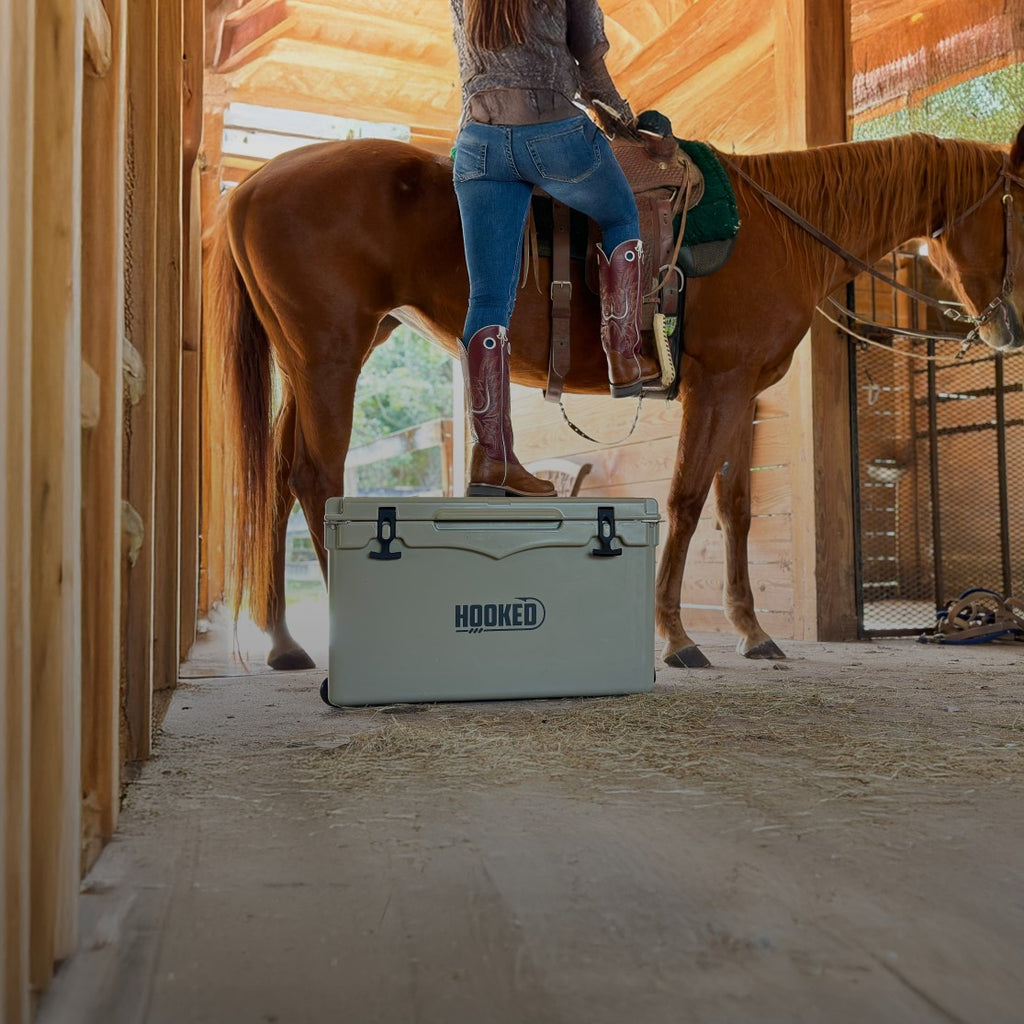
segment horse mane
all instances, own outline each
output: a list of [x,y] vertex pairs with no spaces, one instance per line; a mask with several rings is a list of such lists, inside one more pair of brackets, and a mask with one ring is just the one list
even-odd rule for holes
[[[873,221],[889,224],[902,239],[927,235],[965,210],[992,185],[994,163],[1002,158],[1002,151],[990,145],[915,133],[886,139],[837,144],[800,151],[758,154],[735,158],[754,180],[777,196],[825,234],[839,241],[854,237],[864,222],[864,211],[870,210]],[[788,250],[807,253],[809,242],[817,248],[817,266],[824,259],[836,259],[788,219],[772,210]],[[930,222],[921,225],[921,209],[929,211]]]

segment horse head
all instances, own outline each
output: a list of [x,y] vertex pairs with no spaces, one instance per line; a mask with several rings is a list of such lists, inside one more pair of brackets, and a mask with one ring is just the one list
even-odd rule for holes
[[965,305],[975,336],[997,351],[1012,351],[1024,348],[1024,130],[1022,126],[1014,143],[988,189],[962,213],[952,219],[929,245],[929,258]]

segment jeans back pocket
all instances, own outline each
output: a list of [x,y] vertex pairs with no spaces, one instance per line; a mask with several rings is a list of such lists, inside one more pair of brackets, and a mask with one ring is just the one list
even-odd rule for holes
[[487,143],[469,139],[459,139],[456,148],[453,176],[455,182],[463,182],[482,177],[486,174],[487,166]]
[[601,152],[595,141],[596,127],[584,118],[582,122],[554,134],[537,136],[527,142],[527,148],[538,172],[543,178],[564,183],[576,183],[584,180],[597,170],[601,163]]

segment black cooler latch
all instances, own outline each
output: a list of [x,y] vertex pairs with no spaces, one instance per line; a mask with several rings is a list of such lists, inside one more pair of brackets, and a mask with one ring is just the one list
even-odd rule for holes
[[390,548],[391,543],[396,539],[396,507],[380,507],[378,511],[376,540],[380,543],[380,551],[369,551],[369,558],[375,560],[396,560],[402,557],[399,551],[392,552]]
[[598,529],[598,547],[591,550],[591,554],[596,557],[612,557],[622,555],[622,547],[612,548],[611,543],[616,533],[614,507],[610,506],[599,506],[597,511]]

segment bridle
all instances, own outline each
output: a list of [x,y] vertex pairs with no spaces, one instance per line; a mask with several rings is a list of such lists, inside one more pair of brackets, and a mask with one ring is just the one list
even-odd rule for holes
[[[1014,246],[1012,185],[1024,189],[1024,179],[1011,171],[1008,155],[1004,154],[1002,167],[994,183],[985,194],[953,220],[933,232],[931,237],[936,238],[963,221],[1001,189],[1004,212],[1004,270],[1001,291],[978,315],[969,314],[909,287],[877,269],[844,248],[811,224],[776,196],[753,179],[733,161],[723,158],[736,173],[774,207],[819,242],[846,262],[915,300],[937,310],[942,317],[956,323],[971,324],[968,334],[916,330],[877,323],[859,316],[853,316],[861,324],[904,337],[935,340],[954,340],[962,343],[961,355],[979,339],[980,329],[991,320],[1011,296],[1014,287],[1013,254]],[[828,302],[849,319],[853,312],[830,297]],[[817,307],[832,322],[844,327]]]

